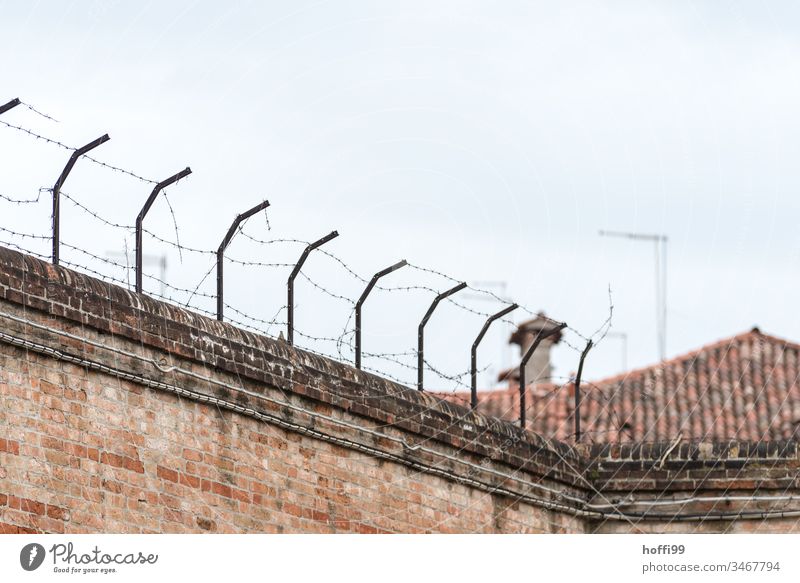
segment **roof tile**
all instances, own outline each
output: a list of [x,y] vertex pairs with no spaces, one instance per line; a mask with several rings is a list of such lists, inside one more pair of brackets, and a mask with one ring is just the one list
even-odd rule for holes
[[[716,342],[684,355],[657,364],[599,381],[582,383],[581,427],[586,441],[598,443],[669,441],[681,434],[686,441],[708,439],[773,440],[797,437],[800,432],[800,345],[754,330]],[[571,441],[574,431],[574,385],[569,383],[565,385],[543,384],[528,387],[527,406],[528,428],[544,437]],[[478,410],[485,414],[511,420],[519,419],[519,397],[517,385],[512,376],[508,388],[480,392]],[[460,402],[466,397],[460,393],[441,395]]]

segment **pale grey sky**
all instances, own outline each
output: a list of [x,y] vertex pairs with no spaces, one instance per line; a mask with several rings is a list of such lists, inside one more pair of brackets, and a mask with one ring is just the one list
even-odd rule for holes
[[[257,237],[315,239],[335,228],[343,235],[327,246],[365,277],[403,257],[468,281],[504,281],[512,298],[590,333],[607,317],[609,284],[614,294],[614,330],[629,334],[629,365],[642,366],[657,360],[652,247],[598,236],[599,229],[666,233],[669,237],[668,357],[758,324],[765,331],[800,341],[800,320],[794,310],[800,242],[797,231],[800,148],[796,136],[800,118],[800,6],[790,2],[228,2],[0,2],[3,65],[0,102],[17,96],[59,119],[55,124],[19,107],[1,118],[77,146],[108,132],[113,140],[96,151],[96,157],[159,180],[190,164],[195,174],[169,191],[184,244],[214,250],[234,215],[268,197],[271,233],[260,216],[246,230]],[[0,193],[27,196],[53,183],[69,153],[0,126]],[[416,323],[428,306],[430,295],[398,292],[377,294],[365,308],[365,349],[406,353],[416,346]],[[81,161],[63,190],[110,218],[130,225],[149,191],[147,185]],[[445,305],[429,327],[431,362],[452,374],[468,369],[470,345],[482,322]],[[229,267],[229,303],[256,317],[270,319],[284,302],[285,271]],[[297,328],[319,336],[339,336],[349,309],[300,282]],[[102,228],[69,203],[64,203],[63,240],[100,254],[124,250],[124,233]],[[329,260],[317,256],[308,262],[307,274],[335,292],[356,298],[362,286]],[[179,287],[194,287],[211,265],[207,257],[169,252],[169,281]],[[3,227],[48,234],[49,206],[26,209],[0,204]],[[237,237],[229,255],[252,260],[294,262],[300,247],[258,246]],[[620,370],[620,342],[609,338],[589,357],[586,375],[596,379]],[[511,355],[504,352],[506,329],[487,336],[481,356],[484,386]],[[164,237],[174,237],[163,201],[152,210],[147,224]],[[558,375],[576,369],[577,355],[564,345],[554,353]],[[447,285],[408,269],[385,283]],[[412,383],[414,370],[372,362]],[[468,305],[488,312],[502,306],[466,297]],[[167,250],[148,239],[146,253]],[[80,263],[81,255],[65,249],[64,257]],[[431,374],[429,383],[452,389]],[[213,293],[213,276],[202,289]]]

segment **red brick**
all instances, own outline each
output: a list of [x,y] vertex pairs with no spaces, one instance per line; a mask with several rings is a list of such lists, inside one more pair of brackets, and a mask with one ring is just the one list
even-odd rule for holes
[[233,495],[232,494],[231,487],[227,485],[216,482],[211,482],[211,491],[221,496],[229,498]]
[[33,500],[22,498],[20,501],[20,509],[21,511],[39,515],[45,515],[45,505],[44,503]]
[[130,458],[126,458],[125,462],[125,466],[128,470],[142,474],[144,473],[144,467],[142,461],[136,460]]
[[240,501],[250,503],[250,497],[249,493],[243,490],[236,488],[231,488],[231,496],[235,499]]
[[166,468],[158,464],[157,469],[157,476],[160,478],[165,479],[172,482],[178,482],[179,480],[178,472],[174,470]]
[[180,484],[188,486],[192,488],[200,488],[201,481],[199,477],[184,473],[180,473],[179,478]]
[[54,384],[50,382],[44,380],[40,380],[39,385],[40,389],[46,394],[55,395],[59,396],[64,394],[64,390],[63,386]]
[[0,452],[4,452],[16,455],[19,455],[19,442],[11,440],[4,439],[0,439]]
[[192,461],[199,462],[203,460],[203,453],[199,451],[191,449],[185,448],[183,450],[183,458],[187,460]]
[[67,509],[63,508],[57,506],[47,505],[46,510],[47,516],[54,519],[65,521],[69,519],[69,512]]
[[133,459],[126,456],[123,456],[109,452],[104,451],[100,453],[100,463],[108,464],[115,467],[124,468],[139,473],[144,473],[144,468],[142,462]]

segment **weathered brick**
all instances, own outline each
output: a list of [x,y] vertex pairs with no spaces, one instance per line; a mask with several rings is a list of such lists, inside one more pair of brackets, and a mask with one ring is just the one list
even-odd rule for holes
[[157,477],[168,480],[172,482],[179,482],[178,472],[174,470],[166,468],[158,464],[157,469]]

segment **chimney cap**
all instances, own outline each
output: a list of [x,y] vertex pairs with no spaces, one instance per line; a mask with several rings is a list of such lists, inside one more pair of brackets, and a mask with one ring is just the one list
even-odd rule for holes
[[[558,324],[557,322],[547,316],[544,311],[539,311],[535,318],[520,323],[517,328],[512,334],[509,340],[509,344],[516,344],[523,346],[526,337],[530,335],[534,336],[540,332],[549,329]],[[559,342],[562,336],[560,331],[551,337],[553,343],[555,344]]]

